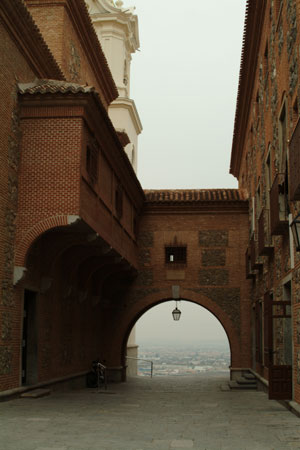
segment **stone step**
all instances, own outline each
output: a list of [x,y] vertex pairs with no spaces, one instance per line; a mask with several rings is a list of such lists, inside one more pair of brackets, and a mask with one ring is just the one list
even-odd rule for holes
[[253,374],[249,372],[249,373],[242,374],[244,375],[242,376],[248,380],[256,380],[256,378]]
[[36,389],[22,393],[20,397],[23,398],[38,398],[46,396],[50,394],[50,389]]
[[228,384],[230,388],[230,389],[235,390],[246,390],[248,389],[253,390],[257,389],[257,388],[256,384],[240,384],[235,381],[229,381]]
[[243,384],[256,385],[256,379],[247,379],[244,377],[240,377],[235,380],[238,384]]

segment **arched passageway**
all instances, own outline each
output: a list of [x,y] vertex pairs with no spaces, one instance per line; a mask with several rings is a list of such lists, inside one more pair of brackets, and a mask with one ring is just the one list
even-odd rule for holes
[[[150,374],[151,365],[148,361],[153,361],[153,372],[155,376],[163,376],[176,375],[181,376],[204,375],[208,376],[217,375],[228,376],[230,363],[230,345],[225,331],[218,319],[206,309],[191,301],[178,301],[178,308],[181,312],[180,320],[175,321],[172,315],[175,305],[175,301],[166,301],[148,310],[136,323],[136,342],[138,346],[138,354],[137,375],[146,376]],[[130,356],[126,359],[129,370],[134,361]],[[134,375],[133,371],[127,370],[127,376]]]
[[[142,301],[134,303],[130,308],[127,308],[127,313],[123,315],[123,319],[114,329],[114,333],[111,333],[111,347],[112,351],[111,356],[115,356],[120,355],[120,360],[121,364],[125,369],[126,365],[126,356],[127,342],[132,329],[140,318],[148,311],[159,304],[172,300],[171,298],[157,298],[157,294],[149,294],[148,296],[144,297]],[[241,367],[240,363],[242,355],[240,349],[239,337],[233,323],[229,316],[218,304],[202,294],[190,293],[189,297],[183,293],[182,299],[203,307],[215,316],[223,327],[229,342],[231,357],[230,365],[231,369],[237,368]],[[126,379],[126,372],[124,369],[123,374],[123,379]],[[115,359],[116,366],[119,362]]]

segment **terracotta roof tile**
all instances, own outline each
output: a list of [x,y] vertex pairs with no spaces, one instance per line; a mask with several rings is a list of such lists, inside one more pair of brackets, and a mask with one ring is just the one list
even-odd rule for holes
[[14,38],[22,44],[26,50],[26,57],[31,59],[34,63],[34,72],[38,77],[42,72],[43,76],[54,77],[61,80],[66,79],[60,67],[44,39],[38,27],[34,21],[23,0],[0,0],[0,10],[1,22],[4,21],[10,29],[8,30],[13,30]]
[[89,86],[85,86],[77,84],[64,81],[52,80],[37,80],[30,83],[19,83],[18,86],[20,94],[45,94],[49,93],[53,94],[58,93],[64,94],[67,93],[71,93],[75,94],[80,93],[92,93],[96,92],[94,88]]
[[188,190],[146,190],[144,191],[147,202],[152,202],[156,203],[169,202],[173,203],[184,202],[218,202],[223,201],[228,202],[243,201],[247,200],[247,196],[245,192],[241,190],[235,189],[192,189]]

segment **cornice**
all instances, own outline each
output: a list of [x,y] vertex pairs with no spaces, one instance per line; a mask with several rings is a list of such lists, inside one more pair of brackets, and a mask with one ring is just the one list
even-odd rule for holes
[[54,78],[60,80],[64,80],[65,78],[62,71],[51,52],[28,10],[22,0],[0,0],[0,18],[5,27],[27,61],[37,78]]
[[237,179],[239,176],[240,168],[245,140],[253,90],[257,68],[258,56],[267,0],[247,0],[243,42],[238,92],[235,119],[231,158],[230,171]]
[[[91,16],[92,20],[95,25],[100,24],[104,24],[109,27],[103,29],[102,32],[103,35],[109,31],[111,35],[121,37],[123,32],[127,36],[126,40],[131,53],[133,53],[140,48],[139,34],[138,29],[138,21],[137,16],[132,16],[136,18],[135,20],[123,16],[112,14],[93,14]],[[116,30],[116,24],[119,25],[118,28],[121,32]],[[132,31],[132,24],[134,29]]]
[[118,97],[114,102],[110,104],[109,109],[120,109],[120,108],[128,110],[132,121],[134,125],[137,134],[141,133],[143,129],[141,121],[135,104],[134,100],[128,98],[122,97]]
[[86,2],[89,6],[88,7],[90,13],[98,12],[99,13],[113,13],[122,11],[122,8],[120,8],[115,5],[113,0],[86,0]]
[[171,202],[167,202],[160,204],[145,201],[143,212],[145,214],[149,213],[152,214],[183,214],[196,215],[198,214],[209,215],[213,214],[214,216],[219,215],[237,215],[241,214],[244,215],[248,215],[249,208],[248,201],[224,202],[205,202],[199,203],[193,202],[187,203],[183,202],[181,203],[175,204]]
[[148,212],[160,214],[212,214],[248,214],[248,200],[244,190],[234,189],[185,189],[181,190],[179,189],[173,190],[144,190],[146,199],[144,212]]
[[139,34],[138,17],[134,13],[135,8],[131,7],[127,8],[120,6],[115,6],[114,2],[109,0],[86,0],[87,7],[93,23],[102,22],[112,22],[120,24],[127,27],[127,33],[131,51],[133,53],[140,47]]
[[100,44],[85,3],[84,0],[25,0],[29,7],[37,6],[41,7],[58,6],[64,6],[66,9],[72,21],[84,51],[97,78],[103,95],[107,105],[109,105],[112,101],[118,97],[118,91],[114,81],[105,56]]

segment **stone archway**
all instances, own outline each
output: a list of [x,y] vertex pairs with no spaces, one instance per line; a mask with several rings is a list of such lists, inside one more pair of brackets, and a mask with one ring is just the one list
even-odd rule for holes
[[[164,295],[166,290],[153,289],[154,292],[149,293],[135,302],[133,297],[128,296],[125,310],[122,311],[122,318],[121,322],[116,314],[116,320],[119,324],[112,328],[114,332],[110,334],[110,351],[108,355],[108,359],[111,366],[123,368],[122,378],[125,382],[126,376],[126,349],[128,338],[132,329],[141,316],[145,314],[147,311],[161,303],[172,300],[170,296]],[[182,290],[181,299],[192,302],[203,307],[213,314],[223,327],[228,339],[231,355],[231,376],[234,377],[233,373],[244,367],[248,367],[243,358],[243,354],[240,343],[240,336],[239,331],[228,314],[215,302],[207,296],[192,291]]]
[[[179,298],[176,302],[172,299],[162,301],[147,310],[137,321],[134,326],[136,351],[133,355],[127,348],[126,361],[126,380],[130,377],[149,373],[150,364],[142,361],[143,359],[152,361],[155,375],[171,375],[177,373],[183,375],[201,374],[209,377],[220,370],[223,372],[222,376],[229,377],[229,368],[231,364],[231,348],[227,333],[218,318],[206,308],[188,299]],[[173,313],[176,307],[182,313],[179,321],[174,320]],[[199,368],[203,365],[212,366],[207,373],[199,373],[209,369]],[[221,352],[225,359],[221,362]],[[130,359],[133,357],[137,358],[137,360]],[[199,363],[194,362],[199,358]],[[159,353],[160,358],[156,359]],[[206,358],[210,360],[205,362]]]

